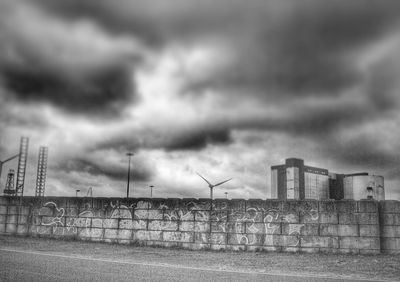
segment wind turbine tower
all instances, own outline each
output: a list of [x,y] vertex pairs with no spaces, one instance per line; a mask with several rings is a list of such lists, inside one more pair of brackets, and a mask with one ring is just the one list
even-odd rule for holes
[[232,178],[229,179],[218,183],[217,184],[213,184],[208,181],[208,180],[198,173],[196,172],[208,185],[210,189],[210,198],[212,201],[213,197],[213,188],[223,184],[231,180]]

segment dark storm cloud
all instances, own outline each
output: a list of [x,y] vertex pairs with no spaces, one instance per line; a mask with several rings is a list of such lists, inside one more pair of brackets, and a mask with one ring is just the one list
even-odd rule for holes
[[104,32],[93,24],[87,23],[73,23],[60,20],[37,9],[20,0],[13,3],[8,2],[1,3],[0,38],[0,83],[7,90],[9,97],[16,97],[22,102],[46,102],[73,113],[100,114],[116,114],[127,104],[131,103],[135,99],[134,68],[140,61],[140,56],[133,45],[133,39],[118,38]]
[[116,114],[125,103],[130,100],[130,96],[134,90],[131,84],[131,79],[129,71],[123,66],[108,69],[104,69],[78,80],[70,79],[63,72],[50,72],[43,69],[39,69],[35,66],[31,68],[30,63],[20,68],[16,68],[12,66],[0,68],[1,75],[3,76],[5,86],[20,99],[26,102],[33,101],[40,101],[49,102],[57,106],[72,112],[76,112],[91,113],[109,111]]
[[200,150],[205,148],[208,144],[223,145],[229,144],[231,142],[230,129],[225,127],[218,127],[212,126],[208,127],[202,126],[187,130],[177,129],[173,131],[169,131],[150,129],[145,129],[137,131],[125,131],[115,134],[105,140],[97,142],[92,148],[93,151],[113,148],[123,152],[124,151],[134,151],[140,148],[149,149],[163,149],[167,151],[184,150]]
[[[60,171],[71,172],[83,172],[88,173],[94,176],[98,176],[103,175],[108,177],[111,179],[122,181],[126,179],[127,175],[127,170],[125,166],[118,165],[112,166],[106,159],[102,162],[93,161],[88,158],[78,158],[74,159],[71,159],[64,162],[53,167]],[[152,171],[142,164],[137,166],[132,165],[131,172],[134,176],[136,181],[149,181],[153,175]]]
[[268,97],[276,95],[294,96],[316,94],[326,94],[335,95],[338,91],[356,84],[360,79],[361,75],[352,61],[352,55],[361,47],[387,32],[395,30],[399,23],[400,5],[398,1],[355,1],[331,1],[327,3],[319,1],[250,1],[155,1],[119,1],[111,3],[106,1],[91,1],[83,3],[79,1],[69,1],[60,3],[46,0],[37,0],[50,10],[68,19],[88,18],[115,32],[132,33],[146,41],[162,46],[174,41],[183,44],[196,44],[208,37],[214,37],[228,45],[231,50],[233,59],[226,67],[219,71],[212,71],[207,75],[200,78],[188,76],[187,89],[198,91],[212,88],[234,90],[250,94],[256,92]]

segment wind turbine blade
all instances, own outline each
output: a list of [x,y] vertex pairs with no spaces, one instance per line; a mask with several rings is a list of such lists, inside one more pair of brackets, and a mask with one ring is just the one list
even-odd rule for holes
[[205,181],[210,185],[213,186],[210,182],[198,173],[196,171],[196,175],[197,174]]
[[232,178],[221,182],[214,185],[214,187],[217,186],[221,185],[231,180],[232,180]]

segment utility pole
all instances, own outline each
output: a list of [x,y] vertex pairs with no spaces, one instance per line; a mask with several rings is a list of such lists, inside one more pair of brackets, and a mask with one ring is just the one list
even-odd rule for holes
[[127,184],[127,196],[125,197],[129,198],[129,192],[130,176],[130,166],[131,158],[134,154],[132,152],[128,152],[126,155],[128,156],[128,169]]
[[153,196],[153,190],[154,186],[152,185],[148,186],[150,187],[150,198],[154,197]]

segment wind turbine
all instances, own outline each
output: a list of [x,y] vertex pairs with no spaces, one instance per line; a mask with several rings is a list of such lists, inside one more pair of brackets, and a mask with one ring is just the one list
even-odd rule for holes
[[196,171],[196,175],[197,173],[208,185],[210,189],[210,198],[212,201],[213,197],[213,188],[217,186],[221,185],[231,180],[232,178],[229,179],[218,183],[216,184],[211,184],[208,180],[198,173]]

